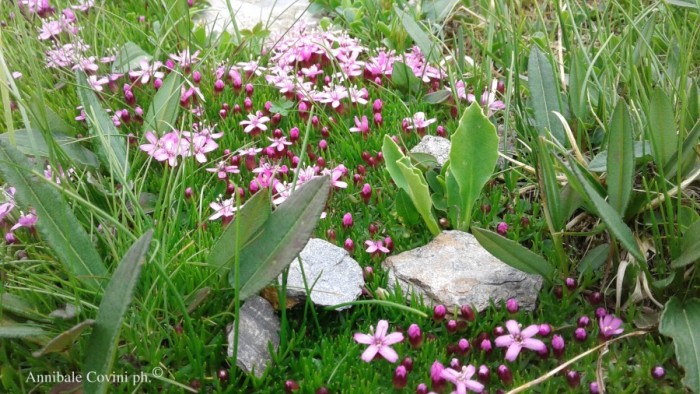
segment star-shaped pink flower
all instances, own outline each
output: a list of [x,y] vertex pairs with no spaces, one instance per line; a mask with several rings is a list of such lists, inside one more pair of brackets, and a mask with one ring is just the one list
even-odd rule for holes
[[404,340],[403,334],[396,332],[387,335],[388,323],[386,320],[380,320],[377,325],[377,329],[375,332],[373,327],[370,327],[370,334],[355,333],[353,337],[355,341],[361,344],[369,345],[367,349],[362,353],[361,359],[366,362],[371,362],[378,353],[387,360],[392,363],[396,362],[399,357],[395,350],[389,346]]
[[521,331],[520,326],[515,320],[508,320],[506,324],[509,334],[497,337],[495,343],[497,347],[508,347],[506,354],[505,359],[512,362],[516,359],[522,348],[526,348],[538,352],[544,351],[547,347],[542,341],[531,338],[539,332],[539,325],[532,325]]

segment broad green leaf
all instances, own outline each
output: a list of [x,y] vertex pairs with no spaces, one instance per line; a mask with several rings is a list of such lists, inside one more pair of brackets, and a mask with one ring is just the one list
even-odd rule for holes
[[[255,194],[243,205],[233,221],[229,224],[218,239],[211,248],[206,263],[216,269],[219,275],[225,275],[234,266],[235,254],[236,249],[240,251],[263,226],[270,216],[271,212],[271,205],[269,193],[269,189],[264,189]],[[237,231],[240,227],[240,233]]]
[[610,244],[605,243],[597,246],[589,251],[587,253],[578,265],[578,270],[581,274],[590,273],[595,271],[606,262],[609,254],[610,248]]
[[676,259],[671,262],[671,268],[680,268],[700,260],[700,221],[696,221],[686,229],[681,240],[681,255]]
[[432,200],[430,196],[430,191],[422,172],[413,166],[408,158],[404,157],[396,163],[403,176],[408,186],[407,192],[416,209],[421,216],[433,235],[437,235],[441,232],[439,226],[432,212]]
[[[700,11],[700,3],[696,2],[695,3],[691,0],[665,0],[665,2],[671,5],[672,5],[685,8],[693,9],[697,11]],[[696,390],[696,391],[700,391],[700,390]]]
[[442,168],[445,169],[444,177],[445,175],[445,193],[447,205],[447,211],[450,222],[455,225],[461,222],[463,217],[461,202],[460,188],[452,171],[451,166],[447,164]]
[[0,293],[0,308],[4,311],[25,319],[36,321],[49,322],[50,320],[41,315],[37,312],[35,307],[31,305],[28,301],[13,294],[7,293]]
[[585,76],[587,67],[585,62],[585,58],[580,49],[574,49],[570,58],[571,62],[569,68],[569,94],[570,106],[573,113],[578,119],[584,119],[587,115],[587,103],[586,99],[587,87]]
[[21,338],[39,336],[45,334],[44,330],[37,326],[29,324],[22,324],[7,320],[0,320],[0,339],[11,338]]
[[397,61],[393,63],[391,80],[399,89],[410,93],[414,93],[418,91],[422,83],[420,79],[416,77],[412,69],[405,64]]
[[572,188],[570,184],[566,184],[561,190],[560,197],[561,206],[561,210],[563,218],[565,222],[583,203],[583,198]]
[[585,198],[590,201],[598,216],[607,226],[609,230],[635,258],[639,263],[646,263],[646,260],[634,238],[632,231],[623,221],[620,214],[611,206],[606,202],[583,172],[572,158],[573,165],[567,169],[563,166],[567,177],[572,186]]
[[652,36],[654,32],[655,23],[656,19],[656,14],[652,13],[649,16],[641,31],[641,33],[634,48],[632,56],[632,64],[634,67],[638,67],[642,59],[644,59],[648,51],[652,46]]
[[439,165],[437,159],[432,155],[427,153],[419,152],[409,152],[408,156],[413,164],[415,166],[424,172],[430,171]]
[[535,45],[533,45],[529,56],[528,65],[528,85],[531,95],[532,104],[538,135],[547,137],[549,131],[559,143],[565,146],[569,145],[563,126],[559,120],[553,112],[562,113],[559,100],[558,85],[553,69],[546,55]]
[[425,177],[428,185],[433,192],[437,192],[441,194],[445,194],[445,188],[444,181],[441,179],[439,174],[432,170],[425,172]]
[[624,215],[626,209],[631,195],[635,170],[635,162],[633,150],[634,137],[632,120],[626,105],[624,101],[620,100],[617,105],[614,111],[609,129],[608,153],[607,162],[607,190],[610,204],[620,215]]
[[394,5],[394,10],[409,35],[420,49],[423,54],[429,63],[437,63],[441,54],[440,47],[411,15],[400,9],[398,5]]
[[[153,230],[147,230],[129,249],[121,260],[105,290],[95,321],[93,330],[88,342],[85,363],[84,377],[90,372],[94,372],[95,376],[103,376],[111,373],[117,346],[119,334],[125,314],[132,299],[153,234]],[[109,383],[107,381],[87,380],[84,385],[85,394],[106,393]]]
[[697,154],[695,149],[700,141],[700,120],[698,120],[692,130],[685,139],[680,152],[675,151],[671,158],[664,167],[664,173],[667,178],[670,178],[674,176],[679,168],[679,164],[678,161],[680,156],[681,162],[684,164],[688,162],[694,163],[697,159]]
[[161,135],[175,128],[175,124],[180,110],[180,101],[182,78],[178,73],[172,72],[165,78],[161,87],[155,95],[147,111],[144,121],[143,130],[146,131],[152,130],[157,132],[157,134]]
[[700,393],[700,329],[700,299],[696,298],[692,298],[684,303],[674,295],[666,304],[662,314],[659,329],[660,334],[673,338],[676,358],[685,371],[685,376],[682,381],[685,386],[694,392]]
[[561,193],[553,163],[551,156],[554,153],[549,150],[544,137],[539,137],[537,141],[538,142],[537,157],[537,176],[540,189],[544,193],[540,195],[545,209],[544,211],[552,233],[560,232],[563,228],[566,220],[561,200]]
[[434,92],[429,93],[424,96],[423,97],[422,101],[429,104],[438,104],[443,102],[452,97],[452,92],[446,89],[442,89]]
[[452,133],[450,155],[450,170],[459,187],[461,217],[460,222],[454,224],[463,231],[467,231],[470,225],[472,209],[484,186],[492,176],[498,157],[498,145],[499,139],[494,124],[485,116],[478,103],[472,103],[460,119],[456,132]]
[[[267,285],[281,273],[303,249],[317,224],[326,202],[330,188],[330,182],[328,176],[314,178],[307,182],[294,192],[273,212],[257,234],[240,252],[240,299],[245,299],[256,293]],[[231,269],[229,276],[229,282],[235,286],[235,270]]]
[[40,357],[46,354],[65,351],[69,348],[86,328],[93,325],[96,321],[89,319],[74,326],[68,330],[60,334],[52,339],[41,349],[32,353],[33,357]]
[[398,189],[395,200],[396,211],[398,216],[401,220],[406,226],[410,226],[418,224],[420,217],[409,196],[406,191],[402,189]]
[[[54,132],[52,135],[53,142],[57,144],[69,158],[71,158],[76,165],[81,166],[95,168],[99,168],[99,162],[95,154],[81,145],[77,140],[62,133]],[[26,155],[35,157],[48,158],[50,150],[43,133],[38,130],[32,130],[20,129],[15,131],[15,136],[16,148]],[[7,133],[0,134],[0,138],[8,143],[9,139]]]
[[210,287],[204,287],[189,295],[184,301],[187,306],[187,313],[190,314],[194,312],[211,294],[212,290]]
[[135,43],[131,42],[126,42],[119,50],[112,66],[112,72],[120,74],[127,73],[128,71],[140,68],[140,64],[141,60],[151,61],[152,57]]
[[384,136],[382,148],[382,152],[385,164],[390,175],[397,187],[404,190],[408,193],[408,185],[396,163],[401,159],[405,157],[398,146],[388,134]]
[[649,139],[652,145],[652,150],[654,158],[658,166],[665,166],[672,158],[678,147],[678,137],[676,131],[676,126],[674,120],[672,101],[660,88],[656,88],[652,94],[650,105],[650,112],[648,116],[649,122]]
[[89,87],[85,73],[76,70],[76,76],[78,84],[77,90],[79,98],[83,106],[90,129],[91,141],[99,159],[103,165],[110,173],[114,177],[123,184],[126,184],[129,171],[128,154],[125,138],[116,128],[114,124],[102,107],[96,95]]
[[[589,171],[599,173],[607,171],[608,150],[603,150],[596,155],[589,163],[587,167]],[[636,163],[641,160],[647,158],[651,159],[651,144],[647,141],[634,141],[633,146],[633,155]]]
[[31,170],[32,166],[25,156],[5,141],[0,138],[0,173],[5,181],[16,188],[15,198],[21,208],[28,212],[30,207],[35,209],[38,218],[36,226],[42,237],[52,249],[60,262],[64,265],[67,270],[92,288],[101,288],[101,279],[106,276],[107,271],[101,258],[84,229],[78,221],[69,206],[55,188],[47,184],[45,180],[37,180]]
[[63,134],[75,137],[79,129],[71,126],[60,116],[53,111],[52,108],[46,105],[40,105],[44,100],[38,95],[33,95],[31,104],[29,102],[29,112],[32,116],[33,124],[37,125],[43,131]]
[[433,22],[442,22],[450,13],[453,9],[459,2],[459,0],[426,0],[422,2],[422,10],[425,15],[427,19]]
[[516,242],[491,231],[484,229],[473,227],[471,229],[474,236],[480,244],[483,247],[491,254],[512,267],[527,273],[540,275],[545,279],[550,281],[556,269],[541,256],[534,253]]

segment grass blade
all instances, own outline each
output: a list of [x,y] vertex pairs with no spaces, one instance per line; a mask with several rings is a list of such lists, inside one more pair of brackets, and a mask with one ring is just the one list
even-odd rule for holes
[[482,228],[472,227],[471,230],[474,236],[480,244],[484,248],[495,257],[514,268],[527,273],[540,275],[545,279],[549,281],[553,276],[555,269],[552,265],[541,256],[533,252],[514,241],[504,237],[498,234]]
[[624,215],[631,196],[635,169],[634,146],[634,137],[632,120],[625,102],[621,100],[618,103],[614,111],[609,129],[609,136],[607,162],[607,190],[610,204],[620,215]]
[[533,45],[529,56],[528,67],[528,84],[532,99],[532,105],[539,136],[547,136],[547,130],[553,135],[558,142],[564,146],[569,146],[562,124],[556,117],[553,112],[562,113],[560,106],[556,80],[553,69],[546,56],[536,45]]
[[90,128],[91,140],[99,159],[112,176],[116,178],[120,183],[126,184],[129,171],[128,158],[128,153],[124,136],[119,133],[114,124],[102,107],[96,95],[89,87],[85,73],[76,70],[76,76],[78,84],[77,91],[85,112]]
[[68,330],[63,332],[49,341],[43,348],[31,354],[35,357],[40,357],[46,354],[66,351],[87,327],[92,326],[96,321],[89,319],[79,323]]
[[101,288],[101,278],[105,277],[107,272],[101,258],[84,229],[76,218],[68,205],[57,191],[51,186],[35,179],[31,169],[31,165],[26,157],[7,142],[0,138],[0,173],[6,182],[16,188],[15,198],[22,208],[28,211],[30,207],[35,209],[38,218],[36,226],[43,238],[51,247],[60,262],[76,277],[93,288]]
[[[90,370],[84,370],[84,377],[89,372],[94,372],[96,377],[110,374],[117,347],[118,336],[125,314],[130,303],[153,235],[153,230],[149,230],[136,241],[125,254],[106,288],[96,317],[93,331],[88,342],[87,353],[84,365]],[[109,382],[105,381],[85,380],[84,389],[87,394],[100,393],[106,393]]]
[[543,191],[542,198],[542,204],[546,207],[544,211],[550,227],[550,232],[555,233],[561,231],[565,223],[566,218],[564,209],[561,200],[561,193],[550,152],[547,147],[544,137],[538,137],[537,164],[537,176],[540,189]]
[[[51,134],[52,141],[57,146],[77,165],[94,168],[99,168],[99,162],[95,154],[81,145],[77,140],[62,133],[55,132]],[[36,157],[48,158],[51,152],[42,132],[32,129],[28,130],[24,129],[15,130],[15,138],[16,148],[26,155]],[[9,142],[9,134],[0,134],[0,138]]]
[[[322,213],[330,188],[329,176],[315,178],[305,183],[277,208],[263,225],[257,236],[240,251],[240,298],[245,299],[262,289],[281,273],[283,269],[291,263],[294,257],[298,255],[307,243]],[[229,280],[231,284],[235,284],[235,270],[230,270]]]
[[0,320],[0,339],[11,338],[20,338],[40,336],[46,332],[40,328],[40,327],[28,324],[22,324],[7,320]]

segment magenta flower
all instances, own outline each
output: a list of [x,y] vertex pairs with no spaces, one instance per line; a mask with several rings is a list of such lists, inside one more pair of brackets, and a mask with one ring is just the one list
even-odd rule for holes
[[506,324],[509,334],[497,337],[495,343],[497,347],[508,347],[506,354],[505,359],[512,362],[516,359],[522,348],[526,348],[538,352],[545,350],[546,346],[542,341],[531,338],[539,332],[539,326],[535,324],[528,327],[524,330],[520,331],[520,325],[514,320],[508,320]]
[[368,240],[364,243],[367,247],[366,252],[369,253],[378,253],[376,252],[390,253],[389,249],[385,247],[382,240],[376,241]]
[[33,229],[37,221],[37,217],[33,209],[30,213],[26,214],[22,213],[18,219],[17,223],[11,227],[10,231],[14,231],[18,229],[23,227],[29,229]]
[[611,314],[608,315],[604,316],[599,320],[600,333],[603,337],[608,338],[621,334],[625,330],[619,327],[622,325],[622,320]]
[[474,366],[470,364],[467,366],[463,366],[461,372],[459,372],[451,368],[444,369],[441,373],[441,377],[455,385],[457,394],[466,394],[468,390],[478,393],[482,392],[484,388],[484,385],[475,380],[471,380],[471,377],[475,374],[476,370]]
[[387,335],[388,323],[386,320],[380,320],[377,325],[377,330],[370,326],[370,334],[355,333],[353,337],[355,341],[361,344],[369,345],[367,349],[362,353],[361,359],[366,362],[371,362],[378,353],[388,361],[394,364],[398,359],[398,354],[390,346],[404,340],[403,334],[396,332]]
[[2,223],[3,219],[16,207],[14,198],[15,188],[10,187],[5,190],[0,190],[0,195],[4,195],[5,202],[0,205],[0,223]]
[[270,121],[269,117],[263,115],[262,111],[257,111],[256,114],[249,114],[248,119],[240,122],[240,126],[245,126],[244,131],[245,133],[249,133],[259,131],[266,131],[268,127],[264,124]]
[[350,132],[358,132],[364,135],[368,134],[370,130],[369,127],[369,122],[367,117],[363,115],[361,119],[356,116],[354,118],[355,127],[348,128]]
[[412,118],[406,118],[408,124],[406,128],[407,130],[414,129],[419,130],[423,130],[433,123],[436,122],[436,118],[426,119],[425,113],[421,112],[416,112]]
[[498,223],[498,224],[496,229],[498,234],[505,236],[507,233],[509,227],[507,223],[503,222]]
[[352,226],[353,224],[353,218],[351,213],[350,212],[346,212],[342,220],[343,226],[347,228]]
[[236,174],[240,172],[237,166],[230,165],[225,161],[220,161],[216,167],[211,168],[207,168],[206,171],[216,173],[219,179],[226,179],[229,173],[233,173]]
[[233,217],[234,213],[237,209],[233,198],[225,200],[219,199],[219,202],[214,202],[210,203],[210,207],[216,212],[208,218],[210,220],[216,220],[220,218],[220,217],[229,218]]

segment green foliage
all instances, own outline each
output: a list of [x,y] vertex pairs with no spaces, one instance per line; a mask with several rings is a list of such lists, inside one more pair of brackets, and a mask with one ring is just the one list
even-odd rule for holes
[[[44,134],[38,130],[32,130],[20,129],[15,131],[14,135],[16,148],[23,153],[28,156],[48,159],[53,149],[49,147],[49,143],[60,148],[72,161],[75,165],[93,168],[99,168],[99,162],[94,153],[81,145],[76,139],[59,132],[49,134],[50,138],[48,144],[44,136]],[[0,134],[0,139],[9,142],[9,134]]]
[[36,226],[43,238],[52,249],[60,261],[70,273],[87,285],[93,288],[98,288],[102,286],[101,281],[105,276],[107,271],[98,253],[88,235],[58,191],[45,181],[40,181],[35,178],[31,164],[24,155],[4,140],[0,138],[0,173],[5,181],[13,185],[16,189],[15,197],[22,208],[28,211],[30,207],[35,209],[38,218]]
[[[111,373],[119,335],[124,317],[134,294],[146,256],[148,252],[153,234],[153,230],[148,230],[131,246],[122,259],[106,287],[94,324],[93,330],[89,339],[85,364],[84,377],[91,371],[97,376],[104,376]],[[106,392],[109,384],[107,380],[86,380],[84,384],[84,391],[89,394]]]
[[548,137],[549,132],[561,144],[565,146],[569,145],[565,135],[564,128],[554,112],[562,113],[557,86],[558,86],[553,69],[546,55],[534,44],[531,49],[528,64],[528,73],[529,77],[528,84],[530,91],[538,135]]
[[[282,272],[303,249],[317,224],[324,207],[330,188],[329,178],[325,176],[315,178],[307,182],[289,196],[260,226],[257,232],[251,235],[249,242],[240,249],[240,299],[245,299],[256,293],[266,286]],[[230,270],[229,281],[231,285],[235,286],[235,270]],[[248,224],[242,221],[240,225]]]
[[153,130],[159,135],[176,128],[176,122],[180,108],[180,89],[182,85],[182,78],[177,72],[172,72],[165,78],[161,87],[155,95],[145,115],[143,131]]
[[50,340],[42,349],[32,353],[33,357],[39,357],[51,353],[62,352],[71,347],[73,343],[77,340],[85,329],[93,325],[96,321],[89,319],[81,322]]
[[425,32],[418,22],[409,14],[400,9],[398,5],[394,5],[394,11],[400,20],[409,35],[420,49],[428,61],[432,63],[437,63],[439,60],[439,56],[441,53],[440,46],[433,40],[429,34]]
[[607,160],[607,188],[610,205],[621,215],[624,215],[632,193],[633,179],[635,172],[635,161],[633,151],[634,134],[632,120],[626,105],[624,101],[620,101],[614,111],[609,131],[608,153]]
[[80,71],[76,71],[77,87],[77,92],[85,112],[87,121],[90,126],[91,143],[100,161],[104,167],[114,177],[121,183],[126,184],[129,172],[128,153],[126,146],[126,138],[119,133],[114,124],[102,107],[96,95],[88,85],[86,74]]
[[136,44],[132,42],[126,42],[119,50],[116,56],[116,58],[112,65],[112,73],[127,73],[128,71],[140,68],[140,62],[143,60],[150,61],[153,57]]
[[547,280],[551,280],[556,269],[548,262],[545,259],[514,241],[490,231],[472,226],[472,233],[481,245],[490,253],[504,262],[519,270],[527,273],[540,275]]
[[694,298],[683,302],[679,298],[674,296],[667,303],[661,318],[659,329],[659,333],[673,338],[676,356],[678,361],[685,371],[685,376],[683,380],[684,385],[693,392],[700,392],[700,334],[697,329],[700,325],[700,299]]
[[659,87],[652,92],[650,107],[650,121],[648,133],[648,138],[651,142],[653,155],[658,166],[662,167],[671,160],[677,150],[678,144],[677,130],[674,119],[672,103],[668,96]]

